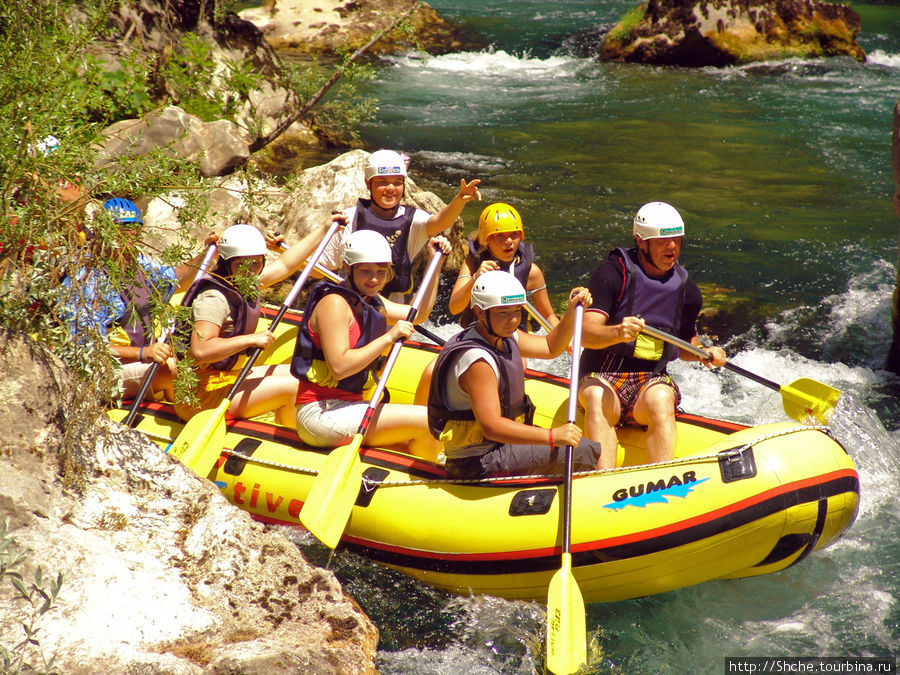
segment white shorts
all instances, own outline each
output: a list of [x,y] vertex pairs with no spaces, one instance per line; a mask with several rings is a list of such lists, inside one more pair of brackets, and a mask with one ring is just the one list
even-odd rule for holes
[[304,404],[298,408],[296,417],[297,423],[297,432],[301,440],[306,444],[317,447],[335,447],[349,442],[358,430],[369,403],[362,401],[350,401],[335,399],[328,399]]

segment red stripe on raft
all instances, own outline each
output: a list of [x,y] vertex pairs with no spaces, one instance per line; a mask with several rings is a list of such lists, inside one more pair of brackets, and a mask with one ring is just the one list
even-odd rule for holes
[[[768,500],[799,490],[845,478],[858,478],[857,471],[850,469],[843,469],[826,475],[794,482],[702,515],[665,526],[625,536],[597,540],[571,546],[572,553],[605,549],[657,539],[662,536],[691,528],[741,511]],[[385,544],[345,534],[342,541],[366,548],[384,551],[413,558],[439,560],[452,562],[481,561],[504,561],[525,560],[538,557],[557,555],[561,552],[561,547],[555,546],[535,549],[499,552],[469,553],[437,552],[426,551]]]
[[589,550],[624,545],[655,538],[700,525],[749,508],[755,505],[792,492],[848,477],[858,478],[857,471],[850,469],[844,469],[827,474],[789,483],[734,503],[689,519],[643,532],[609,539],[596,540],[572,546],[572,552]]

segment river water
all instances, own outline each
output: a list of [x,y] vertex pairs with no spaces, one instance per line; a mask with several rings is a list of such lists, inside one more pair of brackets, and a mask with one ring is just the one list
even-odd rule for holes
[[[708,303],[732,310],[719,335],[737,365],[785,384],[803,376],[823,381],[844,391],[831,425],[860,470],[862,499],[858,520],[840,543],[781,573],[758,578],[712,582],[655,597],[587,607],[592,672],[723,673],[727,656],[884,656],[900,652],[900,503],[896,498],[900,465],[900,381],[882,369],[890,340],[890,301],[897,255],[897,219],[889,206],[892,189],[890,142],[893,105],[900,93],[900,5],[853,3],[863,20],[859,41],[870,58],[864,65],[845,58],[811,61],[789,60],[725,69],[684,69],[601,63],[588,56],[598,37],[633,5],[622,0],[434,0],[435,10],[484,38],[484,50],[436,57],[406,56],[383,60],[370,91],[381,100],[377,120],[362,131],[367,146],[399,148],[412,156],[411,177],[449,201],[460,178],[480,177],[485,201],[508,201],[519,209],[557,306],[568,287],[586,283],[593,266],[614,246],[628,244],[632,213],[647,200],[667,200],[680,210],[688,227],[682,260],[704,290]],[[534,604],[444,595],[340,550],[329,563],[380,628],[379,667],[383,673],[531,673],[540,663],[543,609]],[[785,419],[779,395],[732,374],[676,367],[686,410],[753,424]],[[297,539],[311,557],[323,563],[326,553],[298,532]],[[476,227],[481,204],[464,212],[467,231]],[[449,336],[454,329],[439,315],[435,330]],[[566,374],[564,358],[545,369]]]

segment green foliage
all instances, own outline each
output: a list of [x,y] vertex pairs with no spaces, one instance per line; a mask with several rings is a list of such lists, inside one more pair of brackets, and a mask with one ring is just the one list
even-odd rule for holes
[[[371,81],[376,74],[371,64],[345,61],[349,55],[343,54],[344,61],[335,66],[341,73],[341,78],[317,106],[306,115],[306,121],[313,127],[332,145],[351,145],[360,143],[359,127],[372,120],[377,110],[377,100],[371,97],[362,97],[358,91],[361,84]],[[302,63],[285,63],[281,84],[295,94],[298,101],[306,101],[312,98],[333,74],[314,60]]]
[[[165,88],[169,101],[205,121],[212,121],[223,118],[233,120],[251,91],[261,86],[263,79],[247,61],[216,64],[211,44],[193,33],[185,33],[174,49],[165,50],[160,57],[159,73],[165,83]],[[206,86],[197,86],[202,81]]]
[[0,522],[0,586],[7,580],[14,590],[14,606],[5,608],[5,612],[13,612],[23,631],[23,639],[11,646],[0,644],[0,671],[11,674],[26,673],[38,673],[49,675],[59,672],[53,667],[55,657],[46,659],[40,649],[38,624],[41,617],[51,610],[63,583],[63,575],[59,572],[55,578],[45,578],[41,567],[33,568],[30,581],[18,570],[26,565],[29,551],[20,547],[9,531],[9,519]]
[[[82,328],[75,337],[69,329],[74,305],[91,312],[103,305],[103,295],[91,286],[105,282],[115,292],[125,291],[134,279],[134,254],[137,250],[172,266],[187,260],[198,248],[190,231],[214,228],[207,197],[211,188],[202,182],[195,165],[175,158],[164,148],[120,160],[113,167],[99,167],[97,149],[106,140],[103,131],[113,122],[139,117],[168,104],[177,104],[205,120],[242,118],[252,133],[260,133],[246,113],[251,92],[263,83],[263,75],[248,61],[227,61],[197,34],[172,32],[173,42],[153,52],[111,15],[137,0],[100,0],[94,4],[71,0],[6,0],[0,3],[0,325],[14,333],[30,335],[62,360],[74,382],[63,403],[63,458],[76,456],[82,432],[92,432],[116,388],[117,368],[104,331]],[[305,118],[328,134],[333,143],[358,142],[357,127],[374,115],[375,101],[358,97],[357,86],[373,77],[373,67],[348,62],[345,56],[339,81]],[[116,225],[101,208],[108,196],[127,197],[142,204],[177,192],[182,243],[151,249],[152,236],[139,241],[134,232]],[[313,100],[335,71],[315,63],[285,68],[282,73],[268,76],[274,84],[288,86],[299,104]],[[158,324],[167,325],[176,311],[160,298],[156,304]],[[212,9],[213,21],[221,21],[233,3],[216,0]],[[41,143],[51,134],[61,141],[55,151],[42,150]],[[190,378],[182,381],[182,389],[194,386]]]
[[[106,38],[107,16],[112,3],[80,3],[73,0],[10,0],[0,4],[0,325],[15,333],[31,335],[61,358],[74,382],[63,401],[65,439],[62,456],[74,456],[81,433],[93,430],[117,384],[117,373],[106,335],[86,328],[75,338],[67,327],[68,309],[79,304],[89,313],[104,300],[85,282],[106,278],[115,290],[126,288],[134,279],[133,253],[129,256],[121,253],[141,249],[172,264],[190,258],[193,242],[186,227],[208,221],[206,187],[200,182],[196,167],[161,150],[120,163],[115,169],[100,170],[95,164],[97,147],[104,141],[103,129],[122,115],[146,110],[148,90],[138,58],[124,60],[117,71],[87,49]],[[188,194],[179,215],[185,231],[182,244],[152,252],[136,240],[135,233],[112,222],[100,205],[111,195],[135,198],[156,196],[178,187]],[[51,152],[41,144],[51,134],[59,140],[59,148]]]
[[647,7],[647,3],[644,3],[631,10],[621,19],[619,23],[610,30],[606,38],[609,42],[626,43],[630,41],[634,29],[646,15]]

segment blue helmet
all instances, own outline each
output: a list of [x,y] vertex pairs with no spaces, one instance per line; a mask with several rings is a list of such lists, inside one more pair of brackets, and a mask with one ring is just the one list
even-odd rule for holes
[[103,206],[106,211],[108,211],[117,223],[132,223],[143,224],[142,215],[140,210],[134,203],[127,199],[121,198],[113,198],[106,201]]

